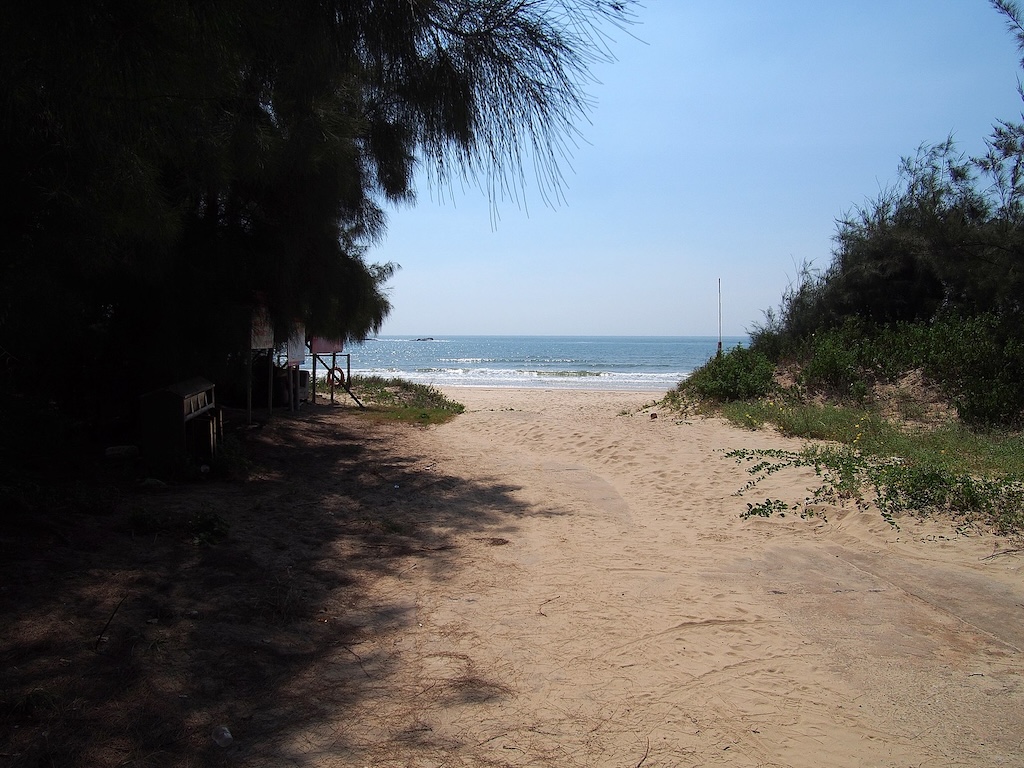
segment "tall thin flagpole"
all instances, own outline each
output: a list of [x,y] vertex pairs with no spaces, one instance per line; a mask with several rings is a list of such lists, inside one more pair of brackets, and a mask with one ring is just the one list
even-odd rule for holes
[[718,287],[719,331],[719,336],[717,350],[718,355],[721,355],[723,351],[722,332],[722,310],[721,277],[718,280]]

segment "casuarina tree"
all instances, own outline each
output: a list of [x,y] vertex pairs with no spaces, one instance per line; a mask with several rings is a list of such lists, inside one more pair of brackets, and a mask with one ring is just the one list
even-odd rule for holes
[[384,285],[395,265],[367,263],[366,248],[385,233],[384,203],[412,200],[414,175],[420,167],[440,183],[471,176],[494,196],[522,183],[524,167],[537,167],[540,193],[558,192],[558,163],[589,103],[587,89],[591,64],[608,56],[605,32],[632,19],[631,3],[590,0],[197,0],[108,0],[82,4],[42,0],[15,4],[0,17],[0,205],[5,221],[0,234],[0,351],[7,387],[62,396],[66,405],[100,409],[104,394],[118,403],[146,388],[200,371],[211,375],[247,340],[245,329],[253,303],[263,302],[281,325],[303,320],[311,333],[357,340],[378,329],[390,308]]

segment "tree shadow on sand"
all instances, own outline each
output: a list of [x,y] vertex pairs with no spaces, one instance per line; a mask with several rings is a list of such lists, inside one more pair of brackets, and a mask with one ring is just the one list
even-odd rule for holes
[[[551,513],[526,507],[514,498],[515,487],[498,482],[475,482],[444,474],[430,457],[403,452],[401,435],[418,427],[375,424],[339,408],[316,408],[296,416],[279,416],[261,429],[237,431],[247,465],[244,479],[153,488],[123,483],[88,509],[69,508],[47,517],[47,509],[20,510],[37,522],[7,529],[0,537],[0,567],[1,763],[14,766],[134,766],[249,764],[293,764],[314,758],[294,745],[321,723],[336,723],[389,680],[395,659],[381,638],[398,637],[416,623],[416,603],[399,590],[381,591],[373,585],[399,580],[413,568],[418,577],[444,581],[458,566],[459,548],[467,533],[493,546],[508,542],[521,515]],[[368,746],[334,727],[329,738],[314,749],[345,761]],[[216,744],[213,730],[223,723],[234,737],[228,747]]]

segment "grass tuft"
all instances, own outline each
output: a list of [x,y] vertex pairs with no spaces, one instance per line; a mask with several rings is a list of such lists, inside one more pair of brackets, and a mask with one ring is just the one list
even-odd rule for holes
[[366,414],[373,418],[426,425],[443,423],[464,412],[465,408],[462,404],[450,399],[433,386],[413,383],[403,379],[374,376],[353,376],[350,384],[353,394],[368,406]]

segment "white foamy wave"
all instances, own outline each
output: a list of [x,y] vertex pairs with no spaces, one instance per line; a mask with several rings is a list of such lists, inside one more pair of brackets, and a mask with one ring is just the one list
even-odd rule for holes
[[547,370],[520,370],[462,367],[423,368],[412,371],[400,371],[390,368],[353,369],[353,375],[378,376],[386,378],[399,377],[417,383],[440,387],[484,387],[581,389],[639,391],[667,391],[687,376],[686,372],[659,373],[574,370],[557,371]]

